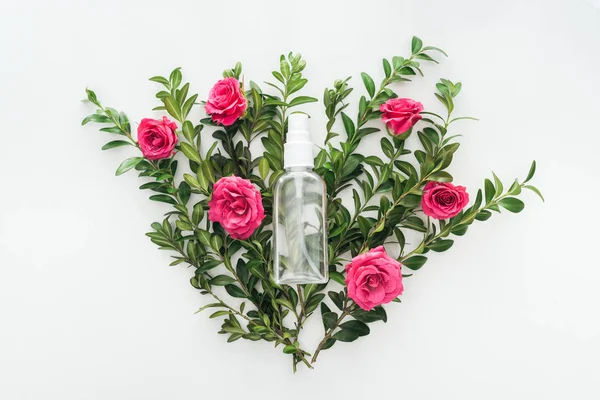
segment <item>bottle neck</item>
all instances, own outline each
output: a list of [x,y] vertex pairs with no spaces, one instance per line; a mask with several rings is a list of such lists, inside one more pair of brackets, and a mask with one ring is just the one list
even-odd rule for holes
[[287,172],[298,172],[313,171],[313,167],[311,166],[293,166],[289,167],[285,167],[284,170]]

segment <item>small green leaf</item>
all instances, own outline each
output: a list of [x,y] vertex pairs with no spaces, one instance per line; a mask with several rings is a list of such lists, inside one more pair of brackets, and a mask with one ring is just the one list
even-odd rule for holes
[[346,114],[342,112],[342,118],[344,127],[349,138],[353,138],[355,131],[355,126],[351,118]]
[[297,348],[295,346],[291,345],[286,345],[283,349],[283,353],[288,354],[294,354],[297,352]]
[[423,44],[421,39],[415,36],[413,36],[411,46],[412,54],[415,54],[419,52],[422,48],[422,44]]
[[492,214],[490,211],[486,210],[482,210],[476,214],[475,219],[477,219],[479,221],[485,221],[489,219],[492,215]]
[[190,186],[187,182],[183,181],[184,182],[181,182],[179,186],[178,193],[182,203],[186,205],[189,200],[191,194],[191,190]]
[[212,285],[219,286],[223,286],[231,284],[235,282],[235,279],[229,276],[225,275],[218,275],[209,280],[209,283]]
[[489,179],[485,179],[485,185],[484,183],[485,192],[485,196],[486,204],[489,204],[493,199],[495,195],[495,188],[493,184]]
[[427,257],[419,255],[415,255],[403,261],[402,264],[408,268],[412,270],[417,270],[421,268],[426,262],[427,261]]
[[384,58],[382,62],[383,62],[383,67],[386,78],[389,78],[391,75],[392,68],[388,60]]
[[307,103],[317,102],[319,100],[317,99],[312,97],[306,96],[298,96],[289,102],[289,107],[293,107],[299,105]]
[[336,325],[338,318],[338,314],[334,312],[326,312],[322,314],[322,316],[323,322],[327,330],[328,329],[333,329]]
[[360,336],[356,331],[352,330],[340,330],[332,336],[332,338],[343,342],[350,342],[354,341],[360,337]]
[[356,320],[352,320],[354,321],[348,321],[344,323],[341,324],[340,327],[343,330],[351,330],[357,332],[359,336],[365,336],[369,334],[370,330],[368,326],[363,322]]
[[525,179],[524,183],[525,183],[532,179],[535,174],[536,170],[536,162],[535,160],[533,161],[526,179]]
[[175,99],[171,96],[167,96],[162,99],[168,113],[177,120],[180,121],[182,120],[181,115],[180,108]]
[[186,120],[183,124],[182,127],[182,131],[184,136],[189,142],[193,142],[194,136],[194,129],[193,124],[189,121]]
[[159,195],[154,195],[149,197],[149,199],[153,201],[162,202],[174,205],[178,204],[177,203],[177,201],[170,196],[169,195],[161,194]]
[[242,289],[238,286],[233,284],[230,284],[225,286],[227,293],[233,297],[240,298],[246,298],[246,295]]
[[112,121],[107,117],[107,116],[99,114],[91,114],[83,119],[81,123],[81,125],[85,125],[90,122],[103,123],[108,123]]
[[532,191],[538,195],[542,200],[544,203],[545,201],[545,200],[543,196],[539,190],[535,187],[531,185],[526,185],[522,187]]
[[180,142],[180,147],[185,156],[192,161],[197,162],[195,163],[201,164],[202,160],[199,155],[197,151],[190,144],[183,142],[181,144]]
[[118,147],[130,145],[133,146],[133,144],[127,141],[115,140],[117,141],[112,141],[106,144],[102,147],[102,150],[106,150]]
[[269,163],[267,159],[263,157],[259,162],[259,173],[264,182],[268,175],[270,170]]
[[430,181],[443,182],[450,182],[454,181],[452,175],[445,171],[438,171],[429,176]]
[[499,196],[503,192],[504,188],[502,183],[501,181],[494,172],[492,172],[496,188],[495,192],[495,196]]
[[196,225],[197,225],[202,221],[204,214],[204,210],[202,205],[199,201],[199,203],[195,204],[193,208],[192,217],[192,222]]
[[518,213],[523,210],[524,206],[525,206],[523,202],[520,200],[516,198],[512,197],[507,197],[505,198],[504,198],[499,201],[499,205],[506,209],[507,210],[514,213]]
[[122,174],[128,171],[133,168],[143,160],[143,157],[134,157],[124,160],[121,164],[116,171],[117,176]]
[[209,261],[202,262],[199,267],[195,270],[196,275],[206,272],[218,266],[222,263],[221,260],[207,260]]
[[166,78],[159,76],[155,76],[151,78],[148,80],[160,83],[166,86],[167,87],[169,87],[169,82]]
[[231,314],[231,311],[225,310],[221,310],[215,312],[209,316],[210,319],[217,318],[217,317]]
[[387,322],[387,315],[385,311],[382,306],[378,306],[373,309],[369,311],[367,311],[360,309],[353,311],[351,315],[356,319],[365,323],[369,323],[381,320],[382,322]]
[[184,174],[184,178],[185,182],[187,182],[190,187],[197,188],[201,188],[200,184],[196,178],[196,177],[193,176],[189,174]]
[[368,74],[363,72],[361,75],[364,84],[371,98],[374,96],[375,92],[375,84],[373,80]]
[[426,246],[428,248],[433,251],[438,252],[442,252],[448,250],[453,245],[454,241],[450,239],[439,239]]
[[332,281],[333,280],[343,286],[346,286],[345,279],[342,274],[336,271],[332,271],[330,272],[329,273],[329,277]]

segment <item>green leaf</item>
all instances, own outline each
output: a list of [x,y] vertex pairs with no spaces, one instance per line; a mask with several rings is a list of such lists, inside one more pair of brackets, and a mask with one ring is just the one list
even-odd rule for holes
[[[329,291],[328,294],[334,304],[341,310],[343,309],[343,300],[339,292]],[[342,292],[341,292],[342,294],[344,293]]]
[[373,309],[369,311],[367,311],[360,309],[353,311],[351,315],[357,320],[365,323],[369,323],[381,320],[382,322],[387,322],[387,315],[384,308],[380,306],[378,306]]
[[507,194],[514,195],[519,195],[521,192],[521,186],[518,181],[519,180],[515,180],[509,189],[507,193]]
[[442,252],[448,250],[453,245],[454,241],[450,239],[439,239],[426,246],[431,250],[437,252]]
[[169,195],[161,194],[159,195],[154,195],[149,197],[149,199],[153,201],[162,202],[174,205],[178,204],[177,203],[177,201],[170,196]]
[[361,233],[366,238],[371,228],[371,224],[365,217],[358,215],[357,219]]
[[342,118],[344,127],[349,138],[352,138],[355,132],[355,126],[351,118],[346,114],[342,112]]
[[340,327],[343,330],[349,330],[354,331],[360,336],[365,336],[369,334],[370,330],[368,326],[363,322],[356,320],[352,320],[354,321],[348,321],[344,323],[341,324]]
[[438,171],[429,176],[429,180],[440,182],[451,182],[454,180],[453,179],[452,175],[445,171]]
[[533,161],[526,179],[525,179],[524,183],[525,183],[532,179],[535,174],[536,170],[536,162],[535,160]]
[[264,182],[268,175],[270,170],[269,163],[267,159],[263,157],[259,162],[259,173]]
[[195,270],[196,275],[206,272],[216,267],[222,263],[221,260],[207,260],[209,261],[202,262],[199,267]]
[[169,79],[172,88],[177,88],[180,84],[182,80],[182,75],[180,69],[181,68],[175,68],[171,73]]
[[229,315],[231,314],[231,311],[227,310],[221,310],[215,312],[208,317],[211,319],[216,318],[220,316]]
[[159,76],[155,76],[151,78],[148,80],[160,83],[166,86],[167,87],[169,87],[169,82],[166,78]]
[[134,157],[124,160],[121,164],[116,171],[117,176],[122,174],[128,171],[133,168],[143,160],[143,157]]
[[343,342],[350,342],[354,341],[360,337],[360,336],[356,331],[352,330],[340,330],[332,336],[332,338]]
[[133,146],[133,144],[127,141],[115,140],[117,141],[112,141],[106,144],[102,147],[102,150],[106,150],[118,147],[130,145]]
[[422,48],[422,44],[423,44],[421,39],[415,36],[413,36],[411,46],[412,54],[415,54],[419,52]]
[[332,281],[333,280],[343,286],[345,286],[346,285],[345,280],[342,274],[336,271],[332,271],[330,272],[329,273],[329,277]]
[[182,127],[182,131],[184,136],[189,142],[193,142],[194,136],[194,129],[193,124],[189,121],[186,120],[183,124]]
[[317,99],[312,97],[306,96],[298,96],[289,102],[289,107],[293,107],[299,105],[307,103],[317,102],[319,100]]
[[233,297],[240,298],[246,298],[246,295],[242,289],[238,286],[233,284],[230,284],[225,286],[227,293]]
[[106,116],[99,114],[91,114],[83,119],[81,123],[81,125],[85,125],[90,122],[103,123],[108,123],[112,121]]
[[374,96],[375,92],[375,84],[373,80],[368,74],[363,72],[361,75],[364,84],[371,98]]
[[495,188],[493,184],[489,179],[485,179],[485,185],[484,183],[485,192],[485,196],[486,204],[489,204],[493,199],[495,195]]
[[193,208],[192,217],[192,221],[194,225],[198,225],[202,220],[204,215],[204,210],[202,205],[199,201],[199,203],[195,204]]
[[494,172],[492,172],[496,188],[495,192],[495,196],[499,196],[503,192],[504,188],[502,183],[501,181]]
[[201,188],[200,184],[196,178],[196,177],[193,176],[189,174],[184,174],[183,179],[184,177],[185,182],[186,182],[192,187],[197,188]]
[[310,297],[305,306],[305,310],[306,314],[309,314],[315,310],[319,305],[322,301],[325,296],[326,295],[322,293],[318,293]]
[[417,270],[421,268],[426,262],[427,261],[427,257],[419,255],[415,255],[403,261],[402,264],[408,268],[412,270]]
[[173,117],[179,121],[181,121],[182,120],[181,115],[180,108],[175,99],[171,96],[167,96],[162,99],[164,103],[168,113]]
[[477,219],[479,221],[485,221],[489,219],[492,215],[492,214],[490,211],[486,210],[482,210],[476,214],[475,219]]
[[432,46],[427,46],[422,49],[423,51],[427,51],[432,50],[439,52],[445,56],[447,57],[448,56],[446,52],[439,48]]
[[225,275],[218,275],[209,280],[210,285],[221,286],[225,286],[231,284],[235,282],[235,279],[229,276]]
[[499,201],[499,205],[506,209],[507,210],[514,213],[518,213],[523,210],[524,206],[525,206],[523,202],[520,200],[516,198],[512,197],[507,197],[505,198],[504,198]]
[[180,146],[180,147],[185,156],[192,161],[196,162],[196,163],[200,164],[202,163],[202,159],[200,157],[198,153],[194,148],[194,147],[187,143],[181,141]]
[[545,201],[545,200],[543,196],[539,190],[535,187],[531,185],[526,185],[522,187],[532,191],[538,195],[542,200],[544,203]]
[[283,353],[288,354],[294,354],[297,352],[297,348],[295,346],[291,345],[286,345],[283,349]]
[[191,194],[191,190],[190,185],[186,182],[184,181],[180,183],[178,193],[182,203],[186,205],[189,200]]
[[335,328],[338,318],[338,314],[334,312],[326,312],[322,314],[322,316],[323,322],[326,329],[331,329]]
[[384,58],[382,62],[383,62],[383,67],[386,78],[389,78],[391,75],[392,68],[388,60]]

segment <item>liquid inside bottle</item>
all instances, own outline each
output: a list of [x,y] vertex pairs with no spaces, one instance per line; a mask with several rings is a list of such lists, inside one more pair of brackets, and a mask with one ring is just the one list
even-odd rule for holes
[[327,229],[325,216],[326,204],[326,189],[325,184],[321,177],[309,169],[301,168],[290,168],[279,180],[274,189],[274,217],[273,221],[274,229],[274,281],[279,284],[294,284],[323,283],[327,282]]

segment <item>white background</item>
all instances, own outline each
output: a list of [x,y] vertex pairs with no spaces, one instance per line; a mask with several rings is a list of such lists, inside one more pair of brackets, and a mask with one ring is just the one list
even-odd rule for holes
[[[597,260],[600,186],[598,175],[600,80],[600,9],[590,0],[325,1],[62,1],[3,1],[0,6],[0,107],[1,113],[0,258],[0,399],[61,399],[342,398],[453,399],[599,399],[600,351],[600,264]],[[431,256],[426,266],[407,281],[402,303],[388,306],[389,322],[373,324],[371,335],[352,344],[338,344],[322,354],[313,372],[303,369],[293,376],[289,358],[268,344],[241,341],[229,345],[217,332],[221,322],[193,313],[208,301],[188,284],[192,270],[167,267],[170,258],[143,236],[152,221],[158,220],[167,207],[147,200],[148,193],[136,189],[141,182],[132,172],[115,179],[114,170],[133,150],[99,151],[109,136],[79,123],[94,108],[80,101],[89,85],[104,103],[126,111],[133,122],[152,115],[157,86],[146,78],[180,67],[202,99],[223,70],[241,60],[246,80],[267,81],[282,52],[300,51],[308,62],[306,94],[321,98],[322,90],[335,79],[368,71],[378,80],[382,77],[381,58],[408,54],[413,33],[450,54],[440,65],[425,65],[426,78],[395,88],[401,95],[422,100],[427,110],[442,111],[433,95],[434,84],[440,76],[463,82],[463,91],[457,101],[457,114],[477,116],[481,121],[456,124],[453,132],[465,134],[451,173],[474,194],[493,170],[506,181],[525,176],[533,157],[539,162],[535,183],[546,195],[545,205],[530,192],[522,195],[528,207],[520,214],[496,215],[486,223],[477,223],[446,253]],[[304,108],[313,115],[314,136],[322,140],[324,119],[321,103]],[[316,317],[305,334],[307,347],[313,347],[323,329]],[[357,77],[355,98],[365,90]],[[374,140],[363,152],[378,151]]]

